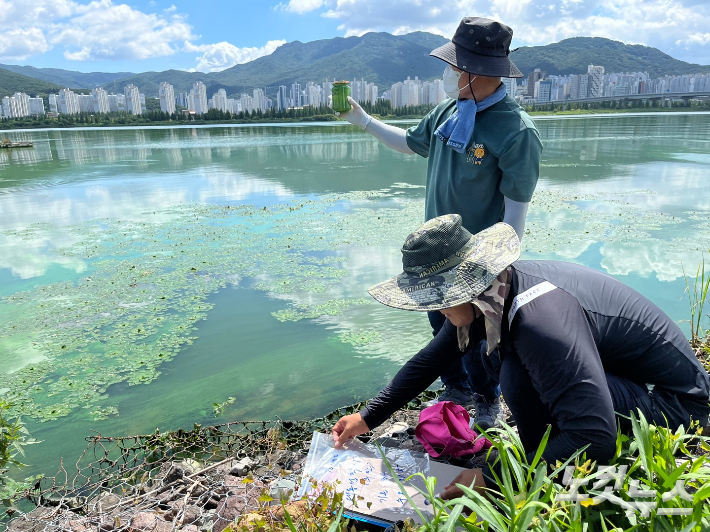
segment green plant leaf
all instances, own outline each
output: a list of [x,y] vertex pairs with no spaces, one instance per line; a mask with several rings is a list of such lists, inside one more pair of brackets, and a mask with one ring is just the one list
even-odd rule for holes
[[421,521],[426,526],[430,526],[431,522],[418,508],[405,489],[398,476],[394,471],[379,443],[375,440],[375,444],[382,458],[384,463],[395,483],[397,484],[401,491],[405,496],[411,507],[415,510]]

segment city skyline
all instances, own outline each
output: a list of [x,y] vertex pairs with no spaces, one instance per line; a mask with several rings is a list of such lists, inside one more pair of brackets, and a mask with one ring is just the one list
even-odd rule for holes
[[[522,105],[579,101],[591,98],[613,98],[648,95],[706,93],[710,92],[710,73],[652,77],[646,72],[606,72],[604,65],[588,65],[586,74],[549,75],[537,68],[519,82],[514,78],[501,78],[508,94]],[[309,107],[332,107],[330,98],[335,78],[321,83],[309,81],[302,85],[296,82],[278,87],[273,99],[261,88],[254,88],[250,93],[233,94],[231,99],[224,88],[220,88],[208,98],[206,84],[197,80],[190,91],[175,93],[173,85],[165,81],[160,83],[158,97],[160,111],[171,115],[179,111],[199,116],[213,109],[232,114],[265,112],[273,109],[279,111]],[[39,95],[34,98],[22,91],[9,96],[0,96],[0,118],[12,118],[45,115],[47,110],[53,115],[65,114],[125,112],[134,115],[146,114],[146,97],[133,83],[124,87],[123,94],[109,94],[101,87],[92,89],[91,94],[76,94],[68,87],[48,96],[47,107]],[[366,102],[374,105],[380,100],[387,100],[393,109],[409,106],[436,105],[446,98],[442,79],[422,80],[410,77],[381,90],[379,86],[362,78],[349,81],[352,98],[361,103]]]
[[281,44],[297,40],[304,42],[340,36],[362,35],[368,31],[385,31],[396,34],[425,30],[449,38],[462,16],[487,16],[509,24],[515,31],[513,46],[544,45],[574,36],[596,36],[656,47],[671,56],[691,63],[710,64],[710,6],[691,0],[620,0],[612,5],[600,0],[526,2],[482,4],[473,0],[465,0],[449,6],[430,0],[393,0],[385,4],[367,0],[272,0],[265,2],[215,2],[208,11],[193,2],[178,1],[168,5],[151,0],[140,0],[130,5],[111,0],[89,1],[16,0],[6,6],[0,24],[0,62],[80,71],[133,72],[174,69],[206,72],[217,71],[270,54]]

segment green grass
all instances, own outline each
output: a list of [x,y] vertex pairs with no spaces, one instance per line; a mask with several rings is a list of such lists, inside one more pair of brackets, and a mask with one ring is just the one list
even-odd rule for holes
[[421,532],[450,532],[455,529],[470,532],[515,532],[527,530],[543,532],[675,531],[696,532],[710,530],[710,463],[708,439],[701,436],[696,426],[687,431],[683,428],[674,431],[650,425],[640,412],[638,417],[632,416],[633,435],[629,437],[618,434],[616,454],[606,470],[585,458],[582,449],[565,463],[547,464],[540,459],[549,437],[549,428],[532,461],[528,462],[520,440],[512,428],[493,429],[486,434],[497,451],[501,474],[496,479],[496,486],[483,495],[466,486],[458,485],[465,496],[449,501],[435,498],[436,478],[425,478],[426,491],[421,491],[433,508],[434,517],[428,520],[423,514]]

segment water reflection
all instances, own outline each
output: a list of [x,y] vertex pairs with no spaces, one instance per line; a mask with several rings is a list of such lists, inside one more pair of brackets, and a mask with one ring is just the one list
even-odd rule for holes
[[[210,405],[231,395],[240,397],[239,417],[315,416],[339,405],[369,397],[407,358],[431,338],[425,315],[373,304],[353,304],[340,312],[337,304],[367,297],[366,288],[401,270],[400,242],[422,221],[426,159],[394,153],[357,129],[344,125],[298,126],[36,131],[7,133],[14,140],[34,140],[34,150],[0,150],[0,272],[3,295],[34,291],[36,304],[45,304],[38,290],[60,281],[76,290],[98,290],[100,266],[120,280],[129,263],[141,262],[140,272],[149,275],[157,265],[180,280],[179,289],[196,286],[192,265],[221,266],[203,278],[217,279],[220,272],[240,279],[239,291],[223,290],[214,297],[221,302],[201,325],[197,340],[168,365],[159,367],[163,374],[149,386],[111,387],[104,402],[120,405],[121,416],[105,421],[107,433],[141,433],[156,427],[190,426],[195,420],[209,422]],[[710,164],[710,115],[539,120],[538,125],[546,146],[539,191],[530,210],[524,257],[572,260],[609,272],[643,292],[677,320],[688,317],[681,269],[693,270],[710,243],[708,168]],[[190,259],[162,255],[192,229],[219,228],[224,219],[205,204],[258,205],[238,230],[208,237],[214,248],[195,245]],[[50,422],[35,436],[46,441],[47,460],[56,463],[55,446],[72,440],[66,433],[88,426],[85,412],[61,422]],[[38,359],[22,345],[0,345],[0,370],[9,370]],[[275,313],[322,306],[334,311],[296,321],[276,321]],[[0,324],[19,318],[9,314],[18,308],[0,300]],[[271,207],[283,203],[310,205],[299,212]],[[263,264],[251,272],[256,249],[261,249]],[[263,342],[275,334],[282,334],[290,342]],[[116,351],[123,353],[135,343],[131,341]],[[76,281],[92,276],[91,286]],[[297,255],[303,263],[288,262]]]

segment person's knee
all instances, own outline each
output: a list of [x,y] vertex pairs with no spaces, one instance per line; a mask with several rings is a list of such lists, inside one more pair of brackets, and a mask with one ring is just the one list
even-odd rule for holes
[[616,439],[617,435],[614,433],[595,433],[593,434],[582,434],[578,436],[577,444],[580,449],[586,446],[585,453],[587,458],[600,464],[605,464],[612,460],[616,452]]

